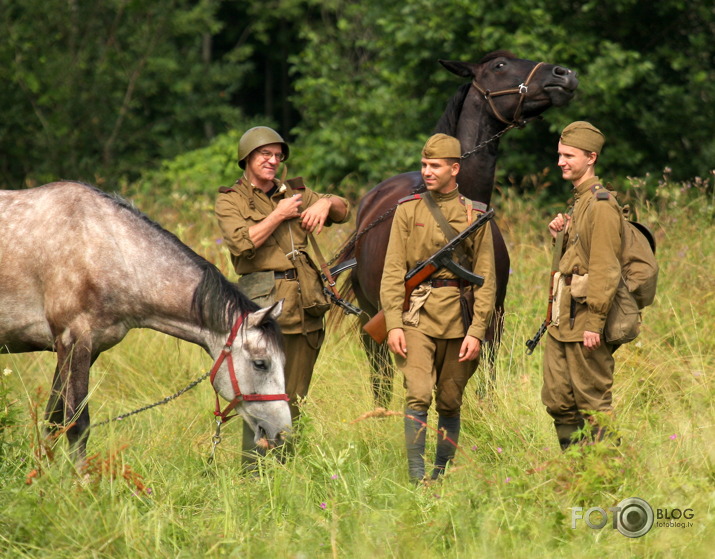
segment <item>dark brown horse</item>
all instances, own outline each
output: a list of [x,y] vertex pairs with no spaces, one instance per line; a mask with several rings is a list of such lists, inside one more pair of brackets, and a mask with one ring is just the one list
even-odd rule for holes
[[[484,209],[489,206],[494,184],[494,177],[500,137],[513,127],[520,127],[550,107],[565,105],[573,96],[579,82],[574,73],[565,67],[519,59],[507,51],[497,51],[486,55],[478,64],[439,60],[445,68],[461,77],[470,78],[471,82],[460,87],[448,104],[434,131],[453,135],[460,140],[463,152],[458,180],[459,191]],[[408,172],[383,181],[365,195],[358,208],[355,231],[334,261],[339,264],[355,257],[356,264],[346,285],[351,285],[360,306],[367,313],[360,316],[364,324],[379,308],[379,291],[386,249],[394,210],[399,199],[425,189],[419,172]],[[505,242],[496,224],[492,221],[497,269],[497,296],[495,310],[486,341],[492,346],[489,355],[493,357],[501,334],[510,263]],[[393,372],[386,344],[377,345],[364,333],[362,340],[371,365],[373,391],[377,405],[387,405],[391,397]]]
[[90,368],[100,353],[120,342],[131,328],[150,328],[199,345],[216,360],[211,377],[215,391],[234,406],[254,430],[256,441],[266,438],[278,445],[290,429],[291,420],[284,383],[284,357],[281,334],[275,319],[281,311],[282,303],[261,310],[211,264],[123,200],[78,182],[59,182],[23,191],[0,191],[0,221],[3,227],[0,242],[0,352],[56,351],[58,360],[46,413],[52,429],[64,424],[77,462],[83,461],[90,422],[87,400]]

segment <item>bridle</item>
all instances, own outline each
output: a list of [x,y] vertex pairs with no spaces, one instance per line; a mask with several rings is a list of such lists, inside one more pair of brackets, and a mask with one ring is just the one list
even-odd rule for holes
[[235,371],[232,355],[232,346],[237,336],[238,332],[248,313],[242,313],[236,320],[233,326],[225,344],[220,354],[216,360],[210,372],[210,378],[212,386],[217,372],[225,359],[227,363],[229,375],[234,393],[234,397],[228,404],[225,409],[221,411],[218,393],[216,395],[216,407],[214,413],[220,420],[220,424],[239,414],[229,415],[242,401],[289,401],[289,396],[285,394],[242,394]]
[[[477,83],[476,78],[472,80],[472,85],[484,98],[488,103],[495,117],[503,123],[512,127],[516,126],[523,127],[526,122],[521,119],[521,114],[523,109],[523,105],[528,89],[529,84],[539,67],[545,63],[539,62],[534,67],[529,74],[524,82],[517,87],[493,92],[482,87]],[[511,121],[504,118],[494,104],[493,97],[496,97],[511,94],[519,94],[520,98]]]

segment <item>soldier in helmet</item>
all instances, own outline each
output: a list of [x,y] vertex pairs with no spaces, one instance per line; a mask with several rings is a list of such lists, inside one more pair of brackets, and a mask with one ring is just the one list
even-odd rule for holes
[[[379,296],[385,313],[389,349],[395,354],[396,364],[403,374],[406,397],[404,428],[408,462],[408,474],[411,481],[419,484],[425,476],[426,423],[429,409],[434,398],[439,430],[432,479],[438,479],[443,473],[448,462],[454,457],[461,426],[460,413],[464,388],[477,367],[481,346],[495,301],[495,269],[493,243],[490,226],[482,227],[469,239],[462,244],[463,265],[484,278],[483,287],[477,288],[458,278],[446,268],[436,271],[431,278],[413,291],[408,312],[402,312],[406,292],[404,278],[406,273],[447,243],[447,236],[433,211],[441,212],[444,225],[460,232],[469,224],[468,202],[459,194],[456,179],[460,166],[461,149],[459,139],[443,134],[436,134],[427,141],[422,151],[422,177],[428,192],[400,199],[392,225]],[[472,306],[472,316],[462,316],[463,303]],[[428,209],[427,195],[434,201],[433,209]]]
[[[291,415],[294,421],[299,417],[299,402],[306,397],[315,363],[324,338],[323,315],[329,307],[317,267],[306,252],[309,234],[319,234],[325,226],[346,221],[349,216],[349,203],[344,198],[327,194],[319,194],[304,186],[301,179],[282,181],[276,177],[279,166],[289,157],[289,146],[279,134],[269,127],[260,126],[249,129],[240,137],[238,148],[238,165],[245,173],[230,187],[221,187],[215,205],[215,212],[242,290],[259,305],[266,306],[279,299],[284,299],[283,311],[278,321],[284,336],[286,359],[285,373],[286,391],[290,398]],[[251,429],[244,423],[244,463],[249,469],[255,460],[255,446]]]

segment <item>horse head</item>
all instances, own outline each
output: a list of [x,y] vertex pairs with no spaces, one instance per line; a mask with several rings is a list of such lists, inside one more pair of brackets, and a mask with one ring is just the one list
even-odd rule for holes
[[458,177],[460,192],[469,198],[488,205],[491,198],[499,137],[513,127],[523,127],[526,123],[551,107],[564,105],[572,99],[579,82],[574,72],[561,66],[517,58],[508,51],[496,51],[486,55],[477,63],[442,60],[438,61],[446,68],[458,76],[471,79],[471,83],[461,87],[435,128],[435,132],[442,132],[456,136],[460,140],[463,151],[462,168]]
[[574,72],[561,66],[517,58],[509,51],[495,51],[485,56],[477,64],[446,60],[438,60],[447,70],[461,77],[471,78],[473,87],[477,94],[487,101],[489,111],[492,117],[506,125],[513,124],[520,126],[528,120],[537,116],[552,106],[563,106],[571,100],[579,83]]
[[282,310],[283,304],[282,300],[271,306],[241,315],[236,321],[224,349],[214,365],[212,383],[217,394],[230,403],[222,413],[217,407],[217,414],[225,420],[235,407],[255,433],[255,443],[262,447],[281,445],[290,433],[291,417],[285,387],[284,373],[285,359],[280,331],[276,321]]

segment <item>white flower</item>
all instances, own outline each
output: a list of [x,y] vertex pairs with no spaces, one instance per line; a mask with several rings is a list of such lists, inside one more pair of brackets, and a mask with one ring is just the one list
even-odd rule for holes
[[281,184],[280,189],[279,187],[278,193],[284,193],[287,189],[286,185],[285,184]]
[[8,376],[12,374],[13,371],[12,370],[8,368],[4,368],[3,373],[4,376]]

